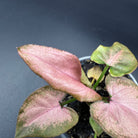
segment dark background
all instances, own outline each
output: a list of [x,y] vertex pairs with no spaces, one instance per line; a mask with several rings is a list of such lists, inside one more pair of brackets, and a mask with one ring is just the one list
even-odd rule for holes
[[[36,89],[42,86],[46,85],[46,82],[34,74],[26,65],[20,58],[17,53],[16,47],[27,44],[34,44],[45,45],[68,51],[74,54],[79,57],[90,55],[95,48],[100,44],[108,46],[112,45],[113,41],[118,41],[128,46],[130,50],[134,53],[138,60],[138,38],[138,0],[0,0],[0,138],[13,138],[15,133],[16,121],[19,109],[25,99],[32,92]],[[138,81],[138,69],[133,74]]]

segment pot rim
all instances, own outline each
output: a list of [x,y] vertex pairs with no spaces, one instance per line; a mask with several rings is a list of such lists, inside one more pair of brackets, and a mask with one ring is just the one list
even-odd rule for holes
[[[132,79],[137,86],[138,84],[138,83],[132,74],[130,74],[132,73],[128,74]],[[80,57],[79,60],[82,61],[88,59],[90,59],[90,56],[83,56],[85,57]]]

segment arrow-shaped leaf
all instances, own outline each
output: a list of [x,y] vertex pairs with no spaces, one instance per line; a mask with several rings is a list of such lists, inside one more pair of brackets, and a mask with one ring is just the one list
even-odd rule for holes
[[122,44],[118,42],[116,42],[110,47],[105,47],[101,45],[93,52],[91,56],[91,60],[99,64],[105,64],[110,66],[110,67],[109,71],[112,76],[117,77],[123,76],[124,74],[128,74],[134,71],[137,67],[137,61],[135,57],[132,53],[127,47]]
[[91,115],[94,119],[103,129],[106,132],[110,135],[115,138],[138,138],[138,87],[135,83],[128,79],[123,77],[121,78],[114,78],[110,76],[109,75],[106,79],[106,86],[108,91],[112,97],[111,98],[109,103],[104,103],[103,101],[99,101],[92,104],[91,104],[90,108]]
[[40,88],[27,98],[20,110],[17,122],[15,138],[34,137],[52,137],[57,136],[65,132],[74,126],[78,121],[78,116],[76,112],[72,109],[68,107],[62,108],[61,107],[59,103],[65,96],[66,94],[62,92],[55,90],[49,86],[41,88]]
[[52,48],[43,46],[33,45],[24,45],[26,46],[19,47],[18,50],[19,54],[27,64],[36,74],[40,76],[45,80],[54,88],[65,92],[70,94],[78,100],[81,101],[95,101],[101,99],[101,96],[98,94],[93,90],[87,87],[83,84],[82,84],[80,80],[81,78],[81,66],[78,58],[70,53]]

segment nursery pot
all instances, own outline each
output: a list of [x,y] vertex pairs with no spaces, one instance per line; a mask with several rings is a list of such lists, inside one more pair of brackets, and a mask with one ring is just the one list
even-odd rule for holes
[[[73,102],[67,105],[69,106],[75,110],[76,110],[79,116],[79,123],[78,121],[77,125],[72,128],[67,132],[57,137],[54,138],[94,138],[94,132],[91,127],[89,123],[89,117],[90,115],[89,110],[89,106],[84,102],[74,101],[76,102]],[[95,63],[90,62],[90,56],[87,56],[79,58],[80,62],[85,73],[86,73],[88,69],[93,68],[91,67],[95,66]],[[130,79],[138,85],[137,81],[135,79],[132,74],[129,74],[124,76]],[[98,138],[111,138],[110,136],[103,132]],[[101,66],[100,64],[99,66]],[[103,83],[102,85],[104,85]]]

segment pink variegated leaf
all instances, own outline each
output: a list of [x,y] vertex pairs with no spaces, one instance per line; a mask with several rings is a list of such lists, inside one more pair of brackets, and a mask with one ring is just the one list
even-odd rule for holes
[[72,95],[74,97],[78,100],[81,101],[95,101],[101,99],[101,96],[98,94],[93,90],[87,87],[83,84],[80,82],[81,76],[81,66],[78,58],[70,53],[63,51],[59,50],[49,47],[34,45],[24,45],[26,46],[19,47],[18,50],[19,54],[27,64],[36,74],[40,76],[45,80],[54,88],[65,92]]
[[109,66],[110,66],[109,73],[112,75],[110,76],[118,77],[122,76],[126,74],[128,74],[132,72],[136,69],[138,64],[137,65],[137,61],[135,57],[129,49],[124,45],[118,42],[116,42],[110,47],[106,47],[101,45],[93,52],[91,56],[91,60],[99,64],[105,64]]
[[109,75],[106,79],[106,86],[108,91],[111,96],[109,103],[105,103],[102,101],[98,101],[92,104],[91,103],[90,109],[91,115],[94,119],[103,129],[106,132],[111,136],[115,138],[138,138],[138,87],[135,83],[128,79],[124,77],[120,78],[114,78],[110,76]]
[[78,116],[76,112],[72,109],[68,107],[63,107],[62,109],[58,101],[61,101],[66,95],[65,93],[55,90],[49,86],[45,86],[47,87],[43,87],[37,90],[28,97],[21,108],[18,117],[16,129],[16,133],[15,138],[34,137],[52,137],[57,136],[65,132],[74,126],[78,121]]

